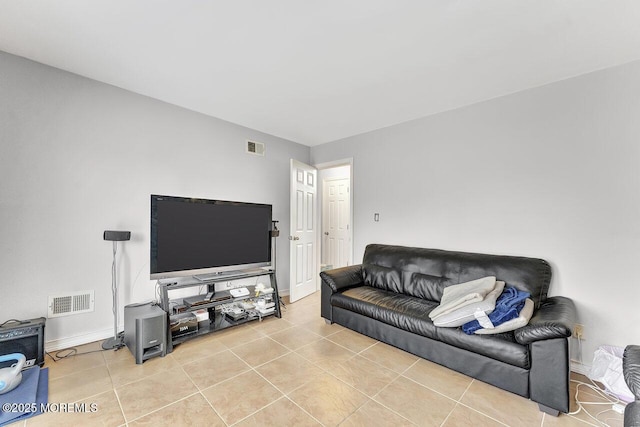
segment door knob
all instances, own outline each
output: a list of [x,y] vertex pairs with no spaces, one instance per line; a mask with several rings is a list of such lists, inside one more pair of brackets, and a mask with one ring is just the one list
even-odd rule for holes
[[329,234],[329,232],[323,232],[325,233],[323,234],[328,236]]
[[297,236],[289,236],[289,240],[298,240],[301,239]]

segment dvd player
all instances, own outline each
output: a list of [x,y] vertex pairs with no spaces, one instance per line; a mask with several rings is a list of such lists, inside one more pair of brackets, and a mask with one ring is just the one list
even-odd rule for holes
[[210,301],[213,302],[217,302],[227,300],[232,298],[231,294],[227,291],[223,291],[218,291],[211,297]]
[[210,299],[206,299],[206,295],[199,295],[188,297],[183,299],[184,304],[189,308],[212,303],[217,302],[228,300],[232,298],[231,294],[227,291],[217,291]]
[[183,299],[183,303],[189,308],[206,304],[210,303],[210,301],[205,298],[205,295],[195,295],[197,296],[188,297]]

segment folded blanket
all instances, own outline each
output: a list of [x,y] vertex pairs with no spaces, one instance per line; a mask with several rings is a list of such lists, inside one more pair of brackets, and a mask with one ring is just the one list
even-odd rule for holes
[[[517,318],[525,303],[525,300],[531,296],[528,292],[520,291],[511,286],[507,286],[496,302],[496,306],[493,312],[489,314],[489,320],[493,323],[494,327],[513,319]],[[474,332],[482,327],[476,319],[467,323],[462,326],[463,331],[467,334],[473,334]]]
[[497,298],[502,294],[505,284],[505,282],[497,280],[494,290],[488,293],[482,301],[470,304],[459,308],[451,312],[440,315],[433,319],[433,325],[440,327],[458,327],[476,318],[474,313],[479,311],[485,314],[491,313],[495,308]]
[[441,297],[440,305],[430,312],[429,316],[432,320],[441,315],[446,314],[470,304],[478,302],[483,300],[487,294],[495,289],[496,281],[496,276],[491,276],[451,286],[444,288],[442,299]]
[[496,334],[507,332],[526,326],[531,318],[533,313],[534,305],[533,301],[528,297],[525,301],[523,309],[520,312],[519,316],[493,328],[482,328],[475,331],[475,334],[481,335]]

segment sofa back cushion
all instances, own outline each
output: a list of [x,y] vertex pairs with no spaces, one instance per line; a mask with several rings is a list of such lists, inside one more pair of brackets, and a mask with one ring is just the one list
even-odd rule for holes
[[445,287],[489,276],[494,276],[508,285],[530,293],[537,309],[546,298],[551,278],[551,266],[545,261],[540,259],[521,257],[472,253],[376,244],[366,246],[363,262],[363,277],[365,284],[378,288],[439,302]]

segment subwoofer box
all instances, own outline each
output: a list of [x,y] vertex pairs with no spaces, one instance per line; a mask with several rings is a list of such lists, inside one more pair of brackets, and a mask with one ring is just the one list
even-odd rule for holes
[[125,321],[124,330],[124,342],[135,358],[137,365],[153,357],[160,356],[164,357],[166,353],[167,317],[167,313],[158,306],[148,303],[144,304],[131,304],[124,307],[124,317]]

